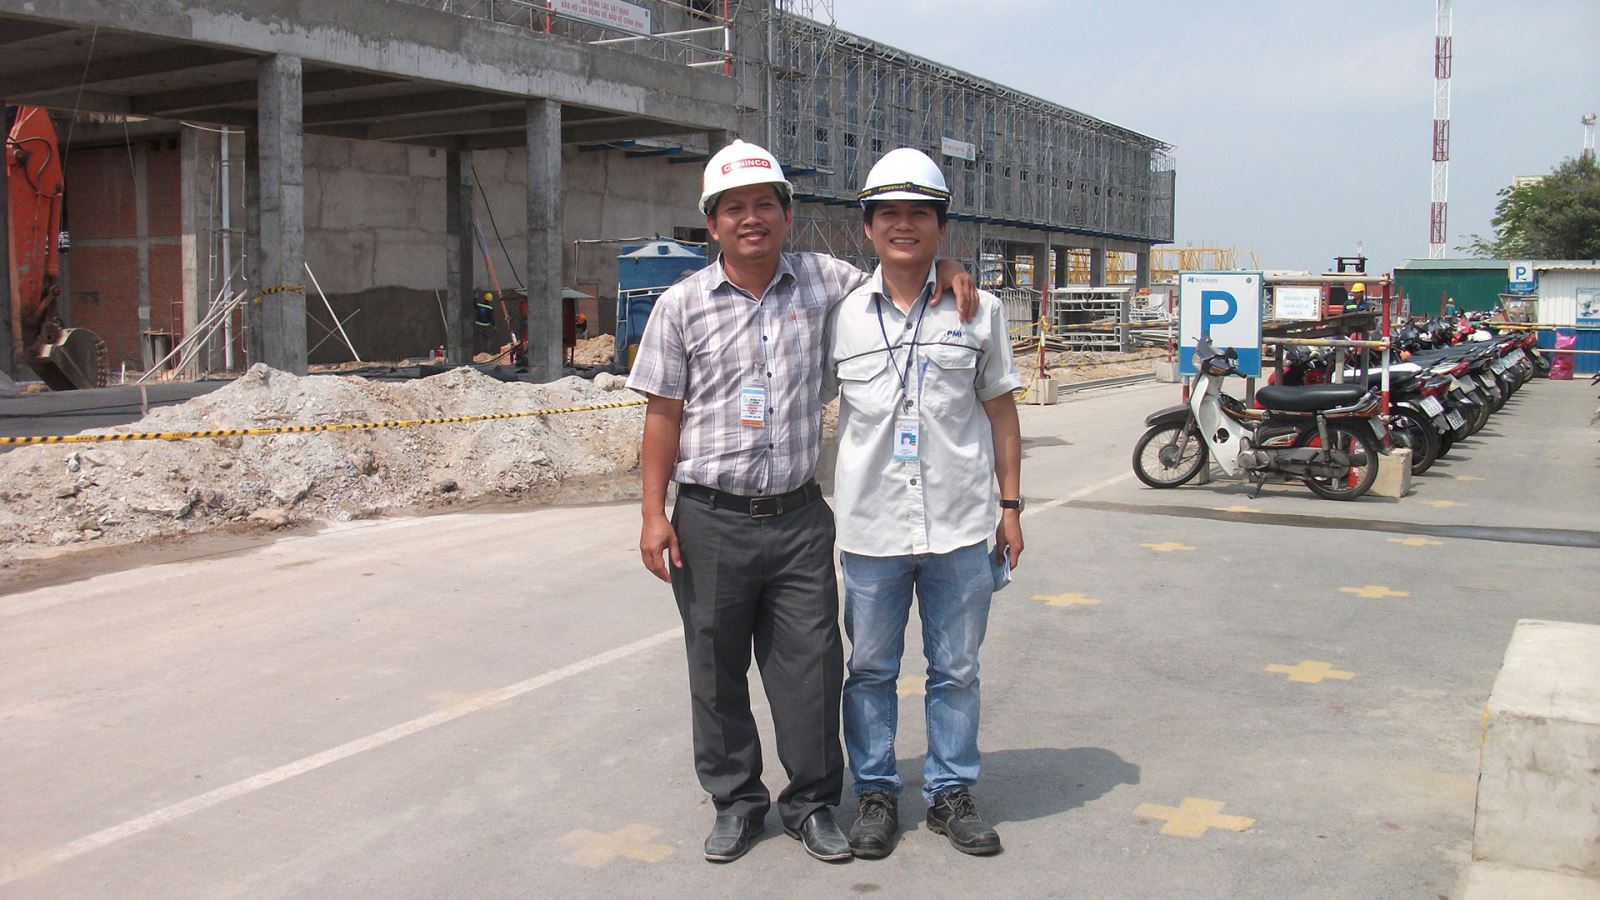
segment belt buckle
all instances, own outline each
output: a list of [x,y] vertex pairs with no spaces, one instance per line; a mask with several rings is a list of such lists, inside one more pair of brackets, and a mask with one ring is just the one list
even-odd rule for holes
[[752,518],[769,518],[783,514],[783,504],[781,495],[769,497],[751,498],[749,505],[749,513]]

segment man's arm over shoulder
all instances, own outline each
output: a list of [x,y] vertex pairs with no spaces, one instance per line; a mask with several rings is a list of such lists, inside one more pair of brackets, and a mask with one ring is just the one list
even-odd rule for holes
[[807,252],[796,254],[804,271],[812,273],[821,280],[821,285],[832,303],[836,304],[851,292],[867,282],[870,278],[870,273],[864,271],[849,262],[827,254]]

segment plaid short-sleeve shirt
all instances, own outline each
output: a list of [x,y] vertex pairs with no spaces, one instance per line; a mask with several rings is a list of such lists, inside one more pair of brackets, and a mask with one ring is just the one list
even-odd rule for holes
[[[627,386],[640,393],[685,401],[674,480],[749,496],[777,494],[796,489],[813,477],[820,449],[822,332],[828,308],[867,281],[867,273],[827,255],[784,253],[775,276],[759,300],[727,279],[719,260],[669,289],[658,299],[650,315]],[[741,425],[741,392],[746,388],[765,389],[766,425]]]

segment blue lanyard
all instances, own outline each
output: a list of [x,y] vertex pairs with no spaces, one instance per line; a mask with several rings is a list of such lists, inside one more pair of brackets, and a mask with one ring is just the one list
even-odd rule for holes
[[921,323],[929,304],[919,294],[919,299],[923,299],[923,304],[914,325],[905,365],[903,369],[894,360],[893,352],[894,348],[888,336],[882,313],[882,293],[875,297],[875,311],[891,365],[896,373],[902,405],[909,405],[907,381],[918,344]]

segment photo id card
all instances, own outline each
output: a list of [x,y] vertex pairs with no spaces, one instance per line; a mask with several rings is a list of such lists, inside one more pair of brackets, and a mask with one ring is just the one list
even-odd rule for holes
[[740,425],[747,427],[764,427],[767,423],[767,387],[747,385],[741,388],[740,401]]
[[914,461],[918,460],[920,429],[920,421],[915,419],[897,419],[896,426],[894,452],[893,458],[897,461]]

